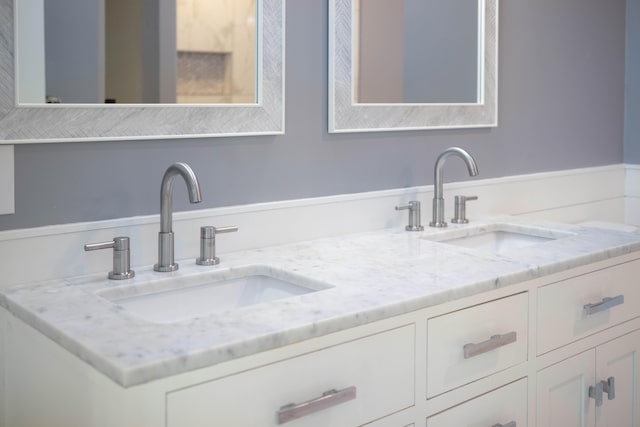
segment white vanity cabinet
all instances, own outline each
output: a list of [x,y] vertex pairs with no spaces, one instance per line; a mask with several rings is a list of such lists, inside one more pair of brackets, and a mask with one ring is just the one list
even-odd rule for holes
[[167,397],[167,427],[229,426],[260,427],[276,426],[283,423],[292,427],[300,426],[311,427],[347,427],[361,425],[414,405],[415,352],[414,348],[415,328],[410,325],[244,372],[184,389],[168,392]]
[[[568,426],[592,427],[597,426],[640,426],[637,413],[640,403],[640,367],[638,361],[640,346],[640,330],[631,331],[613,339],[609,338],[612,331],[640,316],[640,287],[638,283],[639,261],[631,261],[567,279],[538,288],[537,335],[537,355],[544,355],[539,360],[561,360],[540,370],[537,375],[537,425],[541,427]],[[609,334],[600,338],[598,333],[608,330]],[[575,347],[577,354],[571,352]]]
[[[119,385],[0,307],[1,354],[0,377],[0,406],[0,427],[65,426],[102,427],[198,427],[202,426],[247,427],[289,426],[294,427],[492,427],[560,426],[601,427],[639,427],[640,349],[640,290],[635,278],[640,277],[640,253],[633,253],[451,301],[286,346],[129,387]],[[615,398],[609,401],[604,385],[612,377],[615,384]],[[589,396],[590,388],[602,387],[602,405]],[[300,405],[301,410],[288,411],[288,404]],[[293,413],[302,417],[287,419]]]
[[640,397],[638,390],[640,383],[640,368],[638,359],[640,350],[640,329],[598,346],[542,370],[537,375],[537,426],[542,427],[560,427],[569,426],[590,427],[639,426],[638,409],[640,405]]
[[[78,426],[87,427],[193,427],[197,426],[264,427],[280,425],[314,427],[349,427],[365,424],[415,406],[415,324],[395,323],[390,329],[378,330],[367,325],[356,329],[365,334],[358,337],[350,331],[319,338],[311,344],[305,342],[268,352],[126,388],[120,386],[22,322],[0,308],[0,320],[6,320],[7,360],[0,373],[5,373],[6,387],[1,394],[0,427]],[[311,408],[289,411],[283,405],[310,403]],[[314,404],[333,391],[340,395],[335,400],[329,395],[328,402]],[[284,414],[279,422],[279,412]]]

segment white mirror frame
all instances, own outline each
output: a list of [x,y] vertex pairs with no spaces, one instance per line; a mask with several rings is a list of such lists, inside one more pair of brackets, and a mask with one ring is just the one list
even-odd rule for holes
[[257,32],[258,36],[257,85],[257,103],[201,106],[165,105],[94,105],[68,104],[16,105],[16,56],[20,51],[14,51],[15,27],[15,0],[0,0],[0,144],[113,140],[185,138],[245,135],[271,135],[284,133],[284,116],[285,0],[258,0]]
[[481,127],[497,127],[498,51],[498,0],[479,0],[479,32],[482,42],[479,49],[481,90],[478,104],[371,104],[355,103],[354,90],[354,49],[353,2],[358,0],[329,0],[329,133],[356,132]]

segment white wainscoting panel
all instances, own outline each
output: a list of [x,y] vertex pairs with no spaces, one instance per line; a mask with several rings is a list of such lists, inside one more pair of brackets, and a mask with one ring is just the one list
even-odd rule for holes
[[625,170],[624,164],[608,166],[523,175],[451,184],[445,187],[445,195],[447,199],[447,218],[451,217],[453,206],[452,199],[455,194],[479,196],[479,200],[471,202],[467,205],[468,216],[472,217],[474,213],[489,214],[508,214],[548,220],[575,223],[591,220],[618,222],[624,222]]
[[[267,203],[174,213],[175,258],[189,263],[199,255],[199,228],[203,225],[223,226],[238,225],[239,232],[217,236],[217,254],[222,257],[228,252],[353,233],[400,227],[407,223],[407,211],[394,211],[395,206],[415,199],[422,203],[422,221],[425,226],[430,221],[433,186],[422,186],[411,188]],[[470,219],[491,214],[506,214],[573,223],[587,221],[625,222],[625,165],[612,165],[592,168],[451,183],[445,185],[446,219],[452,218],[454,195],[477,195],[480,200],[469,202],[467,212]],[[69,224],[0,232],[0,257],[3,261],[3,278],[0,289],[20,283],[110,271],[112,261],[111,251],[83,252],[83,244],[110,240],[116,236],[130,236],[132,268],[147,268],[157,261],[157,234],[159,230],[159,215],[87,223]],[[40,255],[37,268],[31,264],[34,247]]]
[[640,165],[626,165],[625,187],[626,191],[625,193],[626,197],[625,204],[625,223],[637,226],[640,226]]

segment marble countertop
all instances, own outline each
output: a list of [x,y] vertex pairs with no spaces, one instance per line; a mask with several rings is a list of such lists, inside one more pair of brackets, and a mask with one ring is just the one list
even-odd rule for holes
[[[640,250],[640,234],[593,227],[525,220],[509,217],[495,217],[466,225],[451,225],[445,230],[427,229],[423,232],[407,232],[403,230],[383,230],[225,254],[220,265],[213,267],[198,266],[191,260],[182,260],[179,271],[172,273],[155,273],[150,266],[136,268],[137,277],[126,281],[109,281],[104,274],[27,284],[0,293],[0,305],[121,385],[127,387],[297,342],[494,289]],[[111,296],[148,286],[159,279],[174,278],[185,284],[198,275],[214,273],[225,275],[242,268],[275,269],[327,288],[320,291],[170,323],[156,323],[137,317],[122,307],[100,296],[108,292]],[[541,244],[512,250],[501,254],[440,243],[443,236],[464,235],[482,230],[490,230],[497,224],[505,225],[512,231],[523,230],[556,239]]]

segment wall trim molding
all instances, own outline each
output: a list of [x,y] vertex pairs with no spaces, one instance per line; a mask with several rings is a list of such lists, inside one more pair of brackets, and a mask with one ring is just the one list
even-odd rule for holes
[[[173,212],[173,222],[202,219],[236,214],[255,213],[284,209],[306,207],[321,205],[334,204],[417,195],[433,194],[433,185],[406,188],[308,198],[250,204],[189,211]],[[640,165],[609,165],[597,167],[548,172],[537,173],[450,183],[444,183],[445,193],[455,190],[472,189],[515,184],[526,182],[531,183],[557,179],[590,177],[596,174],[615,174],[634,169],[640,176]],[[0,241],[42,236],[63,234],[93,230],[107,229],[159,223],[159,214],[152,215],[129,217],[91,222],[74,223],[3,231],[0,231]],[[515,207],[508,209],[510,214],[524,214],[530,211],[521,212]],[[627,192],[615,191],[610,198],[623,197]],[[640,197],[640,182],[636,183],[637,197]],[[549,209],[552,203],[547,203],[547,207],[542,205],[540,211]],[[506,213],[502,212],[490,211],[489,213]],[[423,199],[423,209],[427,208]],[[625,186],[631,186],[628,181]]]
[[[176,259],[194,259],[199,253],[199,227],[203,225],[225,226],[238,224],[240,232],[219,236],[218,252],[223,255],[227,252],[402,226],[407,222],[406,212],[396,212],[393,207],[411,200],[419,200],[422,204],[422,220],[424,225],[430,220],[433,185],[408,188],[234,206],[173,213]],[[470,218],[493,214],[506,214],[566,222],[593,220],[622,223],[637,210],[624,206],[629,199],[637,200],[640,213],[640,184],[630,194],[625,187],[640,181],[640,166],[617,164],[605,166],[458,182],[445,184],[446,219],[452,216],[454,194],[477,195],[480,200],[469,203],[467,210]],[[110,251],[83,253],[82,244],[109,240],[118,235],[131,236],[132,266],[152,265],[156,260],[159,214],[101,221],[58,225],[0,232],[0,257],[6,267],[1,288],[20,283],[109,271],[111,264]],[[33,268],[33,253],[47,254],[37,259],[37,268]]]

